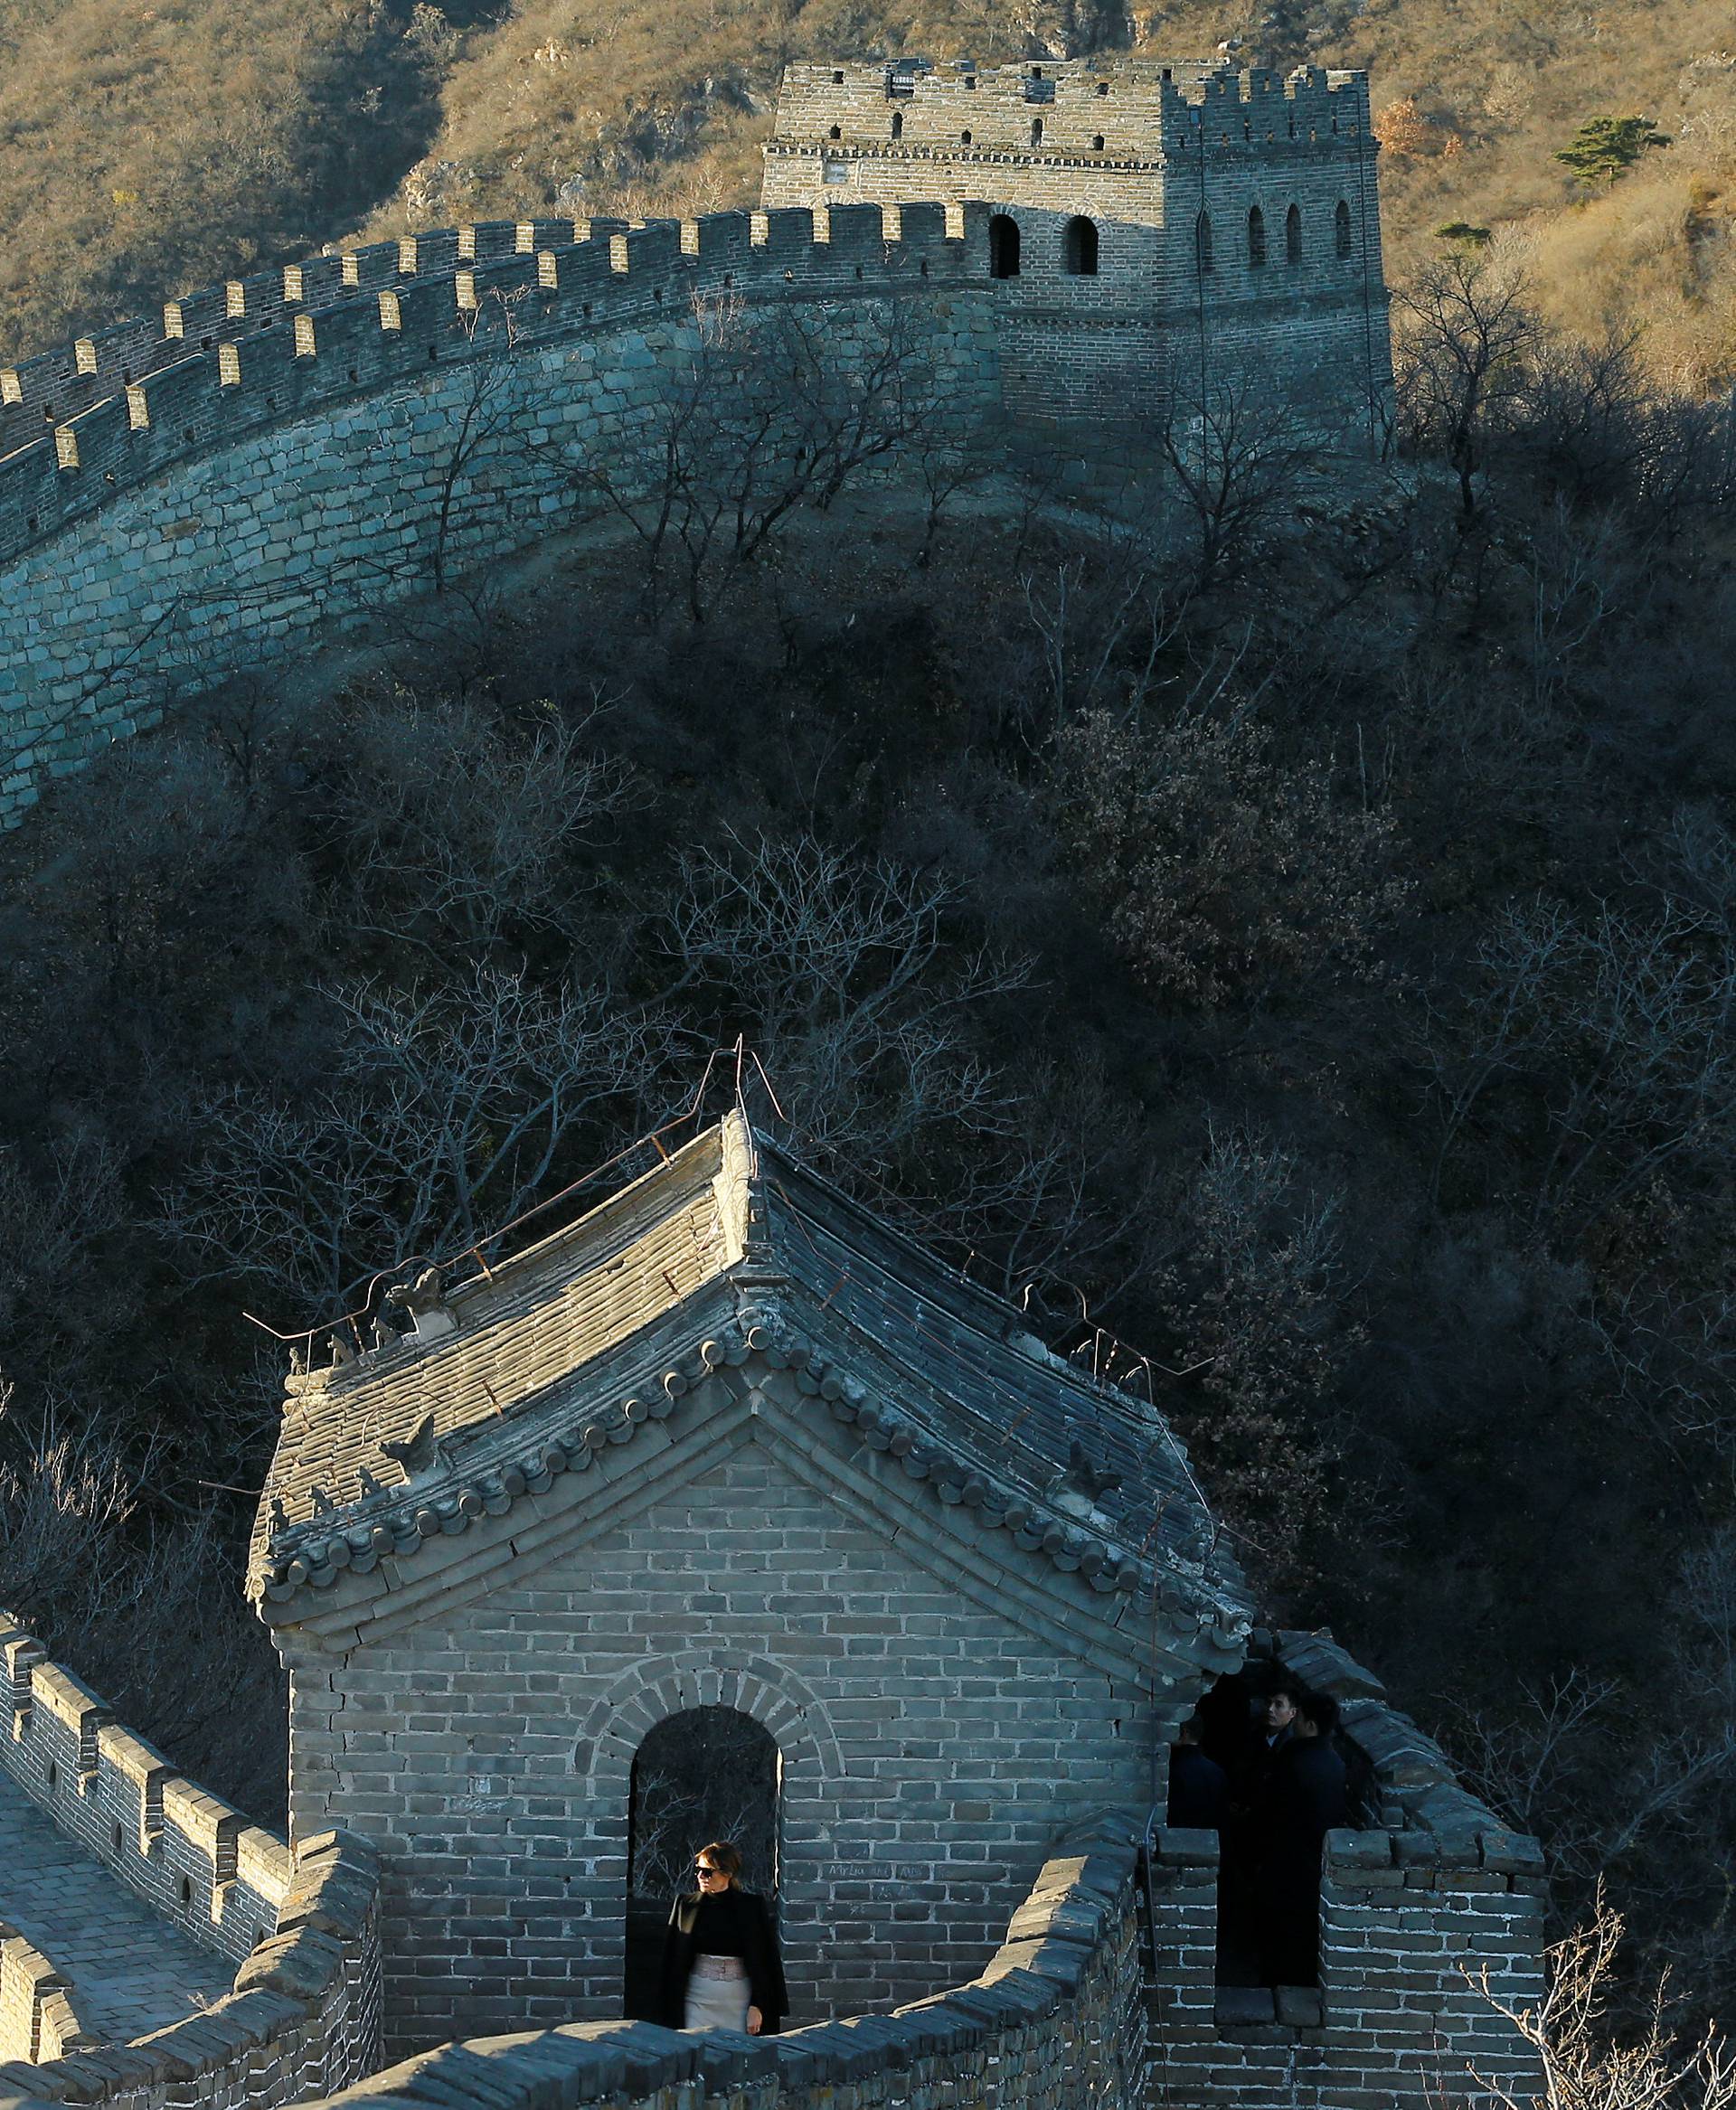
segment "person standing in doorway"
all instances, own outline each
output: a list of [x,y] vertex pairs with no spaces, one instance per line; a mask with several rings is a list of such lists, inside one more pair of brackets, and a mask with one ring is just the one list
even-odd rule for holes
[[1260,1880],[1260,1949],[1264,1983],[1307,1988],[1318,1983],[1320,1891],[1324,1842],[1329,1831],[1350,1823],[1345,1764],[1335,1746],[1339,1708],[1331,1697],[1309,1692],[1297,1699],[1292,1731],[1278,1752],[1264,1812]]
[[789,2008],[776,1932],[764,1900],[737,1885],[742,1860],[737,1848],[726,1842],[713,1842],[694,1857],[695,1891],[676,1898],[665,1936],[658,2019],[669,2027],[692,2030],[731,2030],[754,2034],[777,2034]]

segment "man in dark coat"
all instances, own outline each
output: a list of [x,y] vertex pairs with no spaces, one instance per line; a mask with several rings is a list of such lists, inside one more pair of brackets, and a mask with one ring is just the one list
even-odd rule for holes
[[1223,1823],[1229,1786],[1227,1772],[1201,1748],[1202,1723],[1197,1714],[1180,1725],[1177,1742],[1171,1751],[1166,1822],[1171,1827],[1219,1830]]
[[1323,1850],[1327,1832],[1349,1823],[1346,1766],[1333,1744],[1338,1719],[1337,1703],[1326,1695],[1305,1693],[1297,1700],[1293,1733],[1276,1752],[1259,1822],[1260,1944],[1265,1983],[1309,1987],[1318,1983],[1319,1895]]
[[1262,1982],[1260,1927],[1264,1916],[1260,1878],[1265,1842],[1264,1825],[1273,1767],[1294,1737],[1297,1705],[1305,1691],[1297,1681],[1281,1674],[1270,1687],[1250,1694],[1237,1740],[1226,1755],[1231,1785],[1221,1826],[1220,1903],[1218,1969],[1221,1983],[1250,1985]]

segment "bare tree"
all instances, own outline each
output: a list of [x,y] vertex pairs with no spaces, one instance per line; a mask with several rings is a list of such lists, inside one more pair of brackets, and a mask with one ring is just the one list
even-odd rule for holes
[[1159,431],[1160,445],[1177,495],[1194,591],[1203,592],[1239,577],[1268,535],[1297,509],[1315,447],[1300,421],[1286,406],[1273,401],[1261,376],[1240,375],[1208,389],[1202,397],[1176,395]]
[[330,1082],[290,1104],[235,1085],[197,1099],[187,1111],[202,1146],[186,1173],[160,1197],[158,1222],[203,1255],[212,1276],[253,1275],[298,1299],[332,1306],[370,1271],[408,1256],[458,1249],[526,1207],[575,1136],[614,1114],[629,1113],[653,1090],[674,1045],[673,1031],[657,1018],[623,1013],[603,992],[579,987],[541,992],[522,975],[481,966],[451,983],[398,991],[373,984],[346,984],[326,993],[339,1026]]
[[1130,717],[1176,673],[1169,659],[1182,638],[1189,598],[1166,573],[1163,545],[1145,532],[1110,530],[1090,550],[1061,558],[1042,571],[1028,570],[1021,579],[1026,615],[1036,636],[1046,682],[1052,724],[1098,709]]
[[468,353],[450,436],[440,458],[436,490],[436,530],[429,560],[435,592],[443,595],[448,583],[448,558],[455,508],[460,490],[486,453],[522,422],[521,376],[516,353],[519,337],[518,310],[526,289],[520,287],[506,291],[491,288],[475,306],[458,311],[457,325],[467,342]]
[[863,467],[937,431],[943,420],[943,398],[911,302],[896,297],[851,308],[846,329],[834,312],[816,316],[793,304],[755,309],[735,291],[695,297],[689,322],[674,341],[685,358],[654,412],[643,447],[628,460],[558,456],[570,486],[630,526],[643,554],[642,608],[653,622],[665,606],[665,566],[675,561],[689,619],[704,622],[741,567],[751,564],[799,508],[827,509]]
[[809,837],[781,843],[762,836],[688,851],[657,939],[676,972],[665,1000],[709,985],[726,1019],[749,1026],[803,1139],[822,1157],[853,1158],[882,1176],[923,1135],[937,1128],[994,1129],[1008,1118],[1006,1088],[973,1050],[967,1023],[971,1006],[1024,985],[1024,965],[953,943],[947,928],[959,894],[946,880],[882,860],[868,863],[828,850]]
[[1400,410],[1411,446],[1443,456],[1458,480],[1461,519],[1468,523],[1477,511],[1477,476],[1484,468],[1490,438],[1524,393],[1529,376],[1528,359],[1540,340],[1540,324],[1525,304],[1525,287],[1517,274],[1478,253],[1457,247],[1397,291]]

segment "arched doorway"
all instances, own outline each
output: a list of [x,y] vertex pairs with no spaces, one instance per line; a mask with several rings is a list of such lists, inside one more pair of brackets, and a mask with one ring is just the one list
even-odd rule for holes
[[625,2011],[630,2018],[654,2015],[664,1929],[676,1893],[693,1889],[692,1863],[697,1850],[713,1840],[730,1840],[742,1853],[741,1885],[765,1897],[775,1914],[778,1882],[778,1815],[782,1759],[775,1738],[749,1714],[722,1706],[704,1706],[667,1717],[646,1733],[633,1760],[629,1794]]

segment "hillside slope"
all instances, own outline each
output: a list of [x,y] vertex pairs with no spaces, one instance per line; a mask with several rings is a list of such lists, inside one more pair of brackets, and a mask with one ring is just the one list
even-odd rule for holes
[[439,82],[410,19],[367,0],[0,0],[0,217],[9,234],[0,251],[0,358],[23,354],[193,284],[316,246],[396,184],[428,139]]
[[[1560,0],[1521,13],[1491,1],[1199,0],[1134,12],[1041,5],[992,20],[966,0],[892,0],[871,16],[850,0],[799,0],[776,13],[741,0],[712,0],[691,19],[664,0],[620,0],[599,26],[565,0],[522,0],[507,18],[457,51],[441,93],[442,123],[428,155],[370,221],[371,231],[535,211],[689,212],[751,202],[781,64],[795,55],[907,52],[989,60],[1123,46],[1193,57],[1228,44],[1239,63],[1370,67],[1383,138],[1385,215],[1395,276],[1412,268],[1436,243],[1436,227],[1461,221],[1517,234],[1543,305],[1586,334],[1644,321],[1657,337],[1656,363],[1690,387],[1717,386],[1736,361],[1736,260],[1730,238],[1736,199],[1736,68],[1724,0],[1673,0],[1605,11]],[[1653,117],[1673,142],[1608,194],[1582,200],[1553,154],[1589,116],[1632,111]]]
[[[1194,0],[1124,14],[1118,0],[1033,0],[1010,13],[967,0],[524,0],[490,8],[468,0],[253,0],[242,10],[218,0],[0,0],[0,208],[12,236],[0,259],[0,357],[15,356],[172,291],[349,235],[536,212],[699,211],[751,202],[781,66],[793,57],[909,52],[992,61],[1126,47],[1198,56],[1227,41],[1240,62],[1370,66],[1382,119],[1389,250],[1398,276],[1429,250],[1443,221],[1488,226],[1523,252],[1546,308],[1590,334],[1612,319],[1648,325],[1656,365],[1694,388],[1719,386],[1736,366],[1736,70],[1726,0],[1663,0],[1619,8],[1552,0],[1521,13],[1486,0]],[[1580,203],[1553,154],[1587,116],[1631,111],[1652,117],[1673,141],[1608,194]]]

